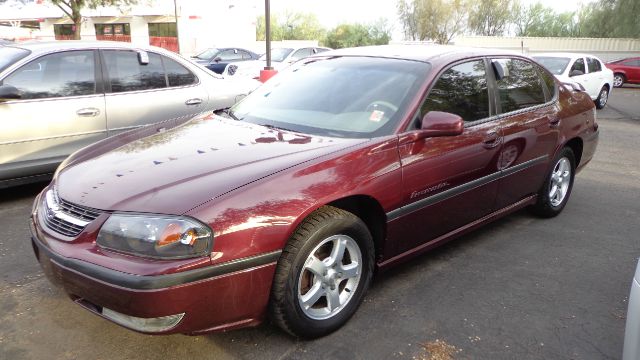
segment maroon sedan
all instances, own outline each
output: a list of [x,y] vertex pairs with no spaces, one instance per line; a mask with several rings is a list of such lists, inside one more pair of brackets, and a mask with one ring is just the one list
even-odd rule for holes
[[561,212],[569,199],[575,174],[591,160],[597,145],[598,133],[593,102],[586,93],[570,90],[557,83],[554,76],[528,58],[496,51],[439,46],[355,48],[329,52],[305,59],[276,76],[225,113],[206,114],[187,121],[176,120],[125,133],[80,150],[62,163],[50,185],[36,198],[31,221],[33,247],[38,260],[52,281],[59,283],[76,303],[107,319],[139,332],[198,334],[256,325],[268,316],[288,333],[304,337],[322,336],[342,326],[358,308],[376,270],[388,268],[516,210],[527,207],[540,216],[551,217]]
[[621,87],[625,83],[640,84],[640,57],[633,58],[627,58],[611,62],[606,64],[606,67],[610,69],[614,72],[614,87]]

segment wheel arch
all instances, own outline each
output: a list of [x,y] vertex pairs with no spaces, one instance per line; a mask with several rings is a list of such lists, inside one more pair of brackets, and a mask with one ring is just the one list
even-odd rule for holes
[[576,163],[576,168],[580,165],[581,157],[582,159],[583,147],[583,140],[579,137],[574,137],[565,143],[565,145],[561,148],[558,150],[561,151],[563,147],[567,147],[571,148],[574,154],[575,159]]
[[369,230],[373,239],[376,259],[381,256],[384,248],[384,242],[386,238],[387,226],[387,217],[380,203],[374,198],[370,196],[361,194],[359,195],[352,195],[334,200],[326,204],[352,213],[361,219],[365,224]]

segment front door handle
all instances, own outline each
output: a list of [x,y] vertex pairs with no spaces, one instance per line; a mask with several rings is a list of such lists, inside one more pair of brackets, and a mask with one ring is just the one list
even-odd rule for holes
[[500,138],[497,131],[492,131],[488,133],[483,141],[483,146],[488,149],[494,148],[500,144]]
[[198,98],[194,98],[186,101],[185,102],[186,105],[197,105],[202,103],[202,99]]
[[76,111],[76,114],[80,116],[87,117],[94,117],[100,114],[100,110],[96,108],[84,108]]

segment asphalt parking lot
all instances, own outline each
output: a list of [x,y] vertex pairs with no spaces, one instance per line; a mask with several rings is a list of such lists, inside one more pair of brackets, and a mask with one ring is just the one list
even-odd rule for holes
[[146,336],[129,331],[91,314],[73,303],[44,278],[32,253],[27,223],[33,197],[44,185],[39,184],[0,191],[0,328],[0,359],[184,359],[191,358],[226,359],[429,359],[426,349],[456,359],[617,359],[621,357],[625,316],[631,281],[640,250],[640,87],[626,87],[614,91],[606,108],[598,113],[601,132],[599,148],[593,161],[576,179],[571,199],[561,216],[548,220],[539,220],[523,210],[377,277],[361,308],[345,327],[329,336],[313,341],[297,341],[269,324],[256,328],[196,337],[182,336]]

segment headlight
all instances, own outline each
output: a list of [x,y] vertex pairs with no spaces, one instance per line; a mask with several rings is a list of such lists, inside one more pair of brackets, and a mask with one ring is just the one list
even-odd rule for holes
[[209,227],[192,218],[163,215],[117,214],[112,214],[102,227],[97,238],[97,243],[100,247],[140,256],[156,258],[189,258],[209,255],[211,251],[213,240],[212,232]]

